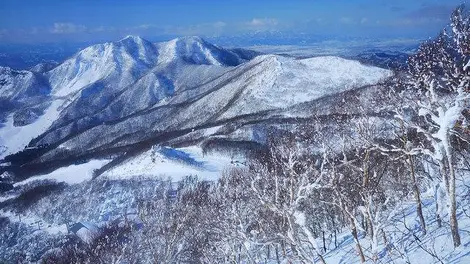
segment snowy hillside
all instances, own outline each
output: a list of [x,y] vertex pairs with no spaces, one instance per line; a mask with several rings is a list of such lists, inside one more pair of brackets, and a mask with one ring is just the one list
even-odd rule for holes
[[[298,60],[293,58],[271,55],[259,56],[251,60],[246,60],[247,52],[227,50],[213,45],[198,37],[186,37],[155,44],[138,37],[129,36],[119,41],[90,46],[43,75],[49,80],[52,92],[50,98],[54,103],[43,110],[47,115],[37,117],[37,124],[21,128],[23,136],[3,144],[10,150],[2,156],[18,151],[31,141],[30,146],[49,146],[36,162],[47,162],[59,159],[70,159],[75,156],[93,155],[97,152],[120,154],[123,149],[132,149],[140,153],[150,145],[159,143],[166,138],[170,140],[183,136],[194,130],[200,130],[225,123],[229,126],[230,120],[260,115],[255,120],[263,118],[262,113],[269,111],[281,111],[281,116],[293,117],[286,109],[330,95],[378,83],[391,75],[389,71],[374,67],[366,66],[354,61],[333,57],[320,57]],[[17,130],[10,118],[3,132],[5,140]],[[297,111],[296,115],[306,115]]]
[[[256,74],[245,86],[246,86],[240,97],[233,106],[222,115],[221,118],[230,118],[238,115],[254,113],[254,112],[280,108],[287,108],[297,104],[314,100],[321,97],[368,85],[372,85],[391,76],[391,72],[380,68],[365,66],[355,61],[348,60],[337,57],[318,57],[299,60],[273,55],[261,56],[249,63],[254,63],[263,62],[255,68],[262,71]],[[235,86],[238,84],[230,84]]]
[[153,44],[138,37],[128,37],[117,42],[94,45],[85,49],[47,73],[52,89],[52,93],[57,96],[66,96],[77,92],[85,87],[98,81],[108,79],[114,85],[121,87],[131,84],[152,67],[156,61],[157,55],[157,51]]
[[169,178],[173,181],[181,181],[187,176],[196,176],[200,179],[213,181],[218,179],[223,170],[235,166],[232,159],[226,155],[203,155],[200,147],[195,146],[191,147],[174,149],[166,147],[158,149],[154,148],[130,159],[114,168],[111,169],[100,176],[111,179],[127,179],[135,177],[161,177],[164,179]]
[[[128,36],[122,40],[91,46],[48,71],[40,65],[32,72],[1,68],[3,98],[14,103],[3,108],[0,129],[0,227],[7,232],[0,233],[0,262],[55,262],[99,263],[135,261],[145,263],[463,263],[469,262],[468,252],[470,224],[467,206],[469,202],[470,143],[467,86],[470,81],[467,54],[461,54],[450,62],[448,50],[460,53],[467,51],[466,42],[444,39],[427,42],[408,61],[409,70],[394,74],[388,70],[337,57],[296,58],[223,49],[197,37],[180,38],[161,43],[152,43],[138,37]],[[454,37],[461,38],[456,32],[470,28],[454,22]],[[36,83],[47,84],[44,93],[38,92]]]
[[[113,109],[126,109],[130,106],[121,101],[107,105],[105,111],[94,114],[83,114],[84,118],[74,120],[65,115],[65,125],[60,125],[60,119],[53,125],[54,129],[43,134],[35,144],[61,144],[62,149],[52,150],[44,156],[44,160],[54,159],[55,155],[64,155],[63,148],[70,151],[68,155],[81,155],[92,149],[101,149],[130,146],[149,140],[149,144],[154,144],[168,133],[172,139],[171,133],[175,132],[185,134],[197,127],[203,128],[214,123],[241,117],[247,114],[257,114],[267,110],[281,109],[346,90],[376,83],[390,75],[389,71],[371,67],[367,67],[355,62],[327,57],[299,61],[280,57],[267,56],[258,58],[241,65],[198,87],[177,92],[156,107],[151,107],[145,110],[139,104],[135,104],[133,109],[143,109],[137,113],[118,119],[113,122],[105,122],[123,114],[122,112],[114,113]],[[67,137],[71,129],[85,130],[73,137]],[[87,109],[82,109],[69,115],[75,115]],[[293,83],[289,80],[296,78],[301,81]],[[338,73],[343,74],[339,77],[332,77]],[[131,102],[137,97],[130,97]],[[140,97],[139,102],[146,102]],[[290,112],[284,115],[291,116]]]
[[130,85],[139,79],[156,66],[163,67],[173,63],[179,63],[183,61],[189,64],[200,65],[235,66],[245,61],[235,54],[212,45],[197,37],[191,37],[176,39],[166,42],[154,44],[136,36],[129,36],[116,42],[100,44],[89,47],[81,51],[73,57],[47,73],[53,90],[53,94],[57,96],[66,96],[77,92],[89,85],[99,81],[109,84],[118,85],[116,89]]
[[12,113],[0,129],[0,144],[3,148],[3,151],[0,150],[0,159],[8,155],[13,154],[22,150],[35,138],[42,133],[46,132],[54,121],[58,118],[63,101],[59,99],[57,99],[50,104],[40,116],[36,116],[34,121],[32,123],[22,126],[15,125],[14,120],[14,116]]
[[47,83],[39,76],[29,71],[17,71],[7,67],[0,67],[0,99],[6,99],[14,101],[21,100],[25,100],[35,96],[48,95],[49,93],[49,89]]
[[[79,52],[74,56],[42,75],[47,66],[37,65],[36,73],[25,71],[18,72],[5,67],[1,69],[1,97],[9,102],[0,113],[0,118],[3,118],[4,128],[0,129],[2,149],[2,157],[16,152],[22,149],[34,138],[51,129],[64,125],[69,126],[71,121],[79,123],[74,130],[67,129],[63,137],[102,122],[121,118],[152,106],[180,90],[193,87],[224,72],[229,65],[236,65],[245,61],[235,53],[212,45],[197,37],[188,37],[157,44],[151,43],[139,37],[129,36],[119,41],[91,46]],[[43,99],[37,99],[41,104],[27,111],[24,104],[17,105],[11,100],[28,99],[28,105],[32,104],[31,97],[40,94]],[[29,114],[27,126],[19,127],[17,120],[20,114],[24,116]]]

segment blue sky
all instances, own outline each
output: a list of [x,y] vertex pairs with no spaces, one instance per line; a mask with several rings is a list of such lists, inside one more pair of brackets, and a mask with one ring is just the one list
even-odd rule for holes
[[130,0],[78,0],[74,1],[56,0],[0,0],[0,43],[22,43],[100,41],[115,40],[130,34],[139,35],[151,40],[157,40],[186,35],[199,35],[207,37],[228,36],[238,36],[263,32],[292,36],[313,35],[335,37],[344,36],[356,38],[427,38],[433,36],[448,22],[448,18],[452,9],[461,4],[461,0],[312,0],[250,0],[162,0],[156,1]]

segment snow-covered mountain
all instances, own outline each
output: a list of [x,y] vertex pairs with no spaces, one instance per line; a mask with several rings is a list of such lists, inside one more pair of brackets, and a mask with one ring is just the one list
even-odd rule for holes
[[41,115],[49,103],[50,88],[46,79],[40,74],[25,70],[19,71],[6,67],[0,67],[0,124],[8,122],[8,117],[10,117],[11,123],[20,126],[32,123]]
[[57,263],[65,261],[76,263],[138,262],[147,263],[245,263],[469,263],[470,217],[467,208],[470,201],[470,117],[467,103],[470,92],[462,87],[470,83],[468,44],[465,40],[470,28],[469,14],[462,6],[453,11],[449,34],[426,42],[413,54],[373,50],[352,57],[264,54],[242,49],[225,49],[197,37],[186,37],[160,43],[153,43],[135,36],[87,47],[61,63],[39,64],[26,71],[0,67],[0,230],[0,263]]
[[175,39],[168,42],[154,44],[139,37],[129,36],[116,42],[94,45],[83,50],[54,69],[47,73],[54,96],[65,96],[75,93],[88,86],[99,81],[114,85],[118,88],[127,86],[135,82],[156,66],[160,68],[182,63],[198,65],[233,66],[245,61],[234,53],[220,48],[206,42],[202,39],[197,37],[190,37]]
[[50,91],[47,83],[43,77],[30,71],[23,70],[19,71],[6,67],[0,67],[0,99],[8,100],[13,101],[22,101],[30,99],[28,98],[49,94]]
[[[118,41],[90,46],[43,75],[50,85],[49,105],[34,123],[18,128],[8,119],[2,131],[0,127],[1,143],[7,148],[3,156],[19,151],[28,145],[32,147],[47,146],[31,157],[30,152],[19,154],[30,157],[21,160],[21,164],[50,164],[70,163],[78,157],[91,157],[103,155],[118,155],[144,151],[152,146],[222,125],[225,130],[232,131],[231,125],[234,121],[255,123],[274,115],[288,118],[305,115],[304,111],[291,112],[292,107],[313,101],[326,96],[369,85],[374,85],[392,74],[386,70],[361,64],[355,61],[334,57],[319,57],[300,60],[276,55],[264,55],[253,58],[258,53],[241,50],[229,50],[213,45],[198,37],[188,37],[155,44],[138,37],[130,36]],[[200,132],[208,138],[211,134]],[[7,140],[12,135],[16,140]],[[14,134],[23,135],[17,138]]]
[[[53,128],[80,118],[90,118],[86,122],[81,122],[77,129],[67,132],[72,133],[100,122],[111,121],[128,115],[151,106],[171,95],[181,88],[186,88],[196,86],[207,79],[218,75],[231,65],[236,65],[245,61],[246,57],[239,56],[237,52],[233,52],[212,45],[197,37],[191,37],[176,39],[168,42],[153,44],[139,37],[129,36],[119,41],[91,46],[79,52],[74,56],[51,70],[43,74],[23,71],[18,74],[14,70],[3,71],[14,77],[2,78],[9,81],[5,81],[0,91],[9,96],[9,100],[18,97],[32,89],[40,89],[47,98],[41,101],[54,101],[54,104],[49,104],[49,109],[40,109],[47,113],[54,113],[53,117],[44,115],[37,119],[47,119],[49,122],[37,121],[43,125],[38,129],[17,141],[22,144],[12,144],[2,143],[9,149],[3,156],[20,150],[28,144],[30,140],[44,132],[55,122]],[[44,85],[36,85],[34,79],[36,75],[45,80]],[[3,119],[8,123],[7,117],[10,112],[5,112]],[[38,66],[35,72],[41,72],[44,67]],[[19,131],[10,124],[11,131]],[[0,132],[6,142],[6,133]],[[94,115],[95,112],[102,112],[98,115]],[[25,127],[20,130],[31,130]]]

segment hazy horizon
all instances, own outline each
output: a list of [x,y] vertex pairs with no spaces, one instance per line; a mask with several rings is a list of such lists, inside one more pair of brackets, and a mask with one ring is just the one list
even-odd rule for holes
[[7,44],[94,43],[117,40],[127,35],[137,35],[152,41],[162,41],[177,37],[195,35],[225,43],[232,42],[247,46],[253,38],[261,44],[275,44],[311,43],[315,41],[336,39],[342,41],[353,39],[426,39],[435,36],[441,28],[448,24],[451,11],[460,4],[461,0],[423,0],[410,2],[401,0],[392,2],[383,0],[378,1],[362,0],[347,1],[343,0],[332,3],[328,1],[253,1],[239,0],[219,2],[212,1],[135,1],[131,4],[121,0],[117,1],[17,1],[5,0],[0,7],[0,43]]

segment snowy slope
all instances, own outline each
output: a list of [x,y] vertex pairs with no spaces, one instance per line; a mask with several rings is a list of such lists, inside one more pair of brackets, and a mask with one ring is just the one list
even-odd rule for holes
[[[423,211],[427,227],[427,233],[425,236],[420,227],[419,219],[416,214],[416,205],[411,197],[408,201],[404,201],[394,209],[386,223],[384,229],[387,234],[387,245],[382,239],[377,246],[377,252],[379,252],[379,258],[376,263],[450,263],[461,264],[470,263],[470,256],[469,252],[470,238],[468,234],[470,231],[470,219],[466,214],[468,210],[464,204],[468,202],[467,191],[464,182],[469,182],[461,179],[457,184],[460,191],[458,196],[459,204],[458,218],[462,241],[462,245],[454,249],[448,221],[448,212],[445,212],[443,218],[444,224],[439,229],[435,216],[435,209],[436,207],[432,189],[423,195]],[[333,241],[329,240],[325,257],[326,263],[336,263],[340,264],[355,263],[359,263],[360,260],[356,252],[355,244],[350,233],[346,232],[338,237],[339,247],[335,249]],[[360,242],[369,263],[375,263],[371,258],[372,254],[371,250],[373,245],[372,241],[367,237],[362,236]]]
[[52,89],[52,93],[57,96],[64,96],[72,94],[97,81],[106,79],[119,87],[128,86],[153,66],[157,56],[157,51],[153,44],[138,37],[129,36],[117,42],[94,45],[83,50],[54,69],[47,73]]
[[234,53],[220,48],[208,43],[202,39],[197,37],[178,38],[167,42],[154,44],[136,36],[129,36],[119,41],[95,45],[83,50],[48,73],[54,96],[64,96],[72,94],[98,81],[111,82],[119,87],[129,86],[157,65],[166,65],[180,61],[184,61],[190,64],[199,65],[234,66],[245,61]]
[[56,134],[52,136],[55,140],[63,138],[69,133],[86,129],[94,125],[119,119],[153,106],[172,96],[179,91],[196,87],[230,69],[229,65],[234,65],[245,61],[233,52],[214,46],[197,37],[180,38],[167,42],[154,44],[137,37],[130,36],[117,42],[101,44],[90,47],[80,52],[75,56],[49,72],[53,93],[57,96],[67,96],[70,104],[64,110],[53,127],[60,135]]
[[280,108],[286,108],[297,104],[314,100],[321,97],[345,91],[354,88],[375,84],[391,75],[390,71],[375,67],[365,66],[356,61],[348,60],[337,57],[318,57],[299,60],[273,55],[257,57],[252,63],[256,63],[259,60],[263,60],[261,72],[251,79],[243,93],[234,105],[221,116],[223,118],[229,118],[239,115],[252,113],[258,111]]
[[234,52],[219,47],[207,42],[199,37],[194,36],[188,37],[178,38],[170,41],[157,44],[159,52],[158,59],[158,63],[163,63],[161,64],[169,63],[177,59],[181,59],[192,64],[202,65],[233,66],[239,65],[241,63],[247,61]]
[[164,179],[170,178],[174,181],[179,181],[186,176],[198,176],[199,179],[212,181],[218,179],[223,170],[232,166],[236,166],[232,162],[231,157],[218,154],[216,155],[203,155],[200,147],[194,146],[191,147],[175,149],[169,148],[153,148],[136,156],[101,175],[100,177],[106,177],[112,179],[123,179],[140,176],[149,177],[160,177]]
[[9,116],[7,121],[4,126],[0,128],[0,145],[4,151],[0,151],[0,159],[7,155],[15,153],[25,148],[32,139],[45,132],[58,117],[60,112],[60,108],[64,101],[61,100],[54,100],[50,105],[45,111],[43,115],[38,118],[37,120],[30,124],[25,126],[15,126],[14,123],[13,114]]
[[91,160],[89,162],[77,165],[73,165],[66,167],[60,168],[50,173],[42,175],[38,175],[27,179],[23,181],[15,183],[14,186],[17,187],[23,185],[28,184],[35,181],[48,180],[52,180],[58,182],[64,182],[68,184],[75,184],[91,180],[93,176],[93,171],[105,165],[110,160]]
[[[237,67],[227,69],[214,78],[198,86],[178,89],[166,99],[158,103],[142,95],[150,94],[160,98],[163,94],[150,93],[147,89],[158,82],[148,82],[147,78],[141,79],[151,86],[143,85],[136,90],[126,90],[98,113],[89,112],[82,113],[83,118],[72,117],[88,109],[81,107],[84,103],[74,105],[74,110],[64,116],[65,125],[60,125],[60,121],[54,124],[54,129],[47,132],[34,144],[53,144],[58,142],[67,149],[78,150],[82,153],[92,149],[123,146],[138,143],[171,131],[191,130],[196,127],[210,126],[215,122],[230,122],[230,119],[242,117],[248,114],[260,115],[267,110],[281,110],[302,103],[347,90],[376,83],[391,75],[390,71],[363,65],[357,62],[334,57],[322,57],[300,60],[278,56],[258,56],[258,57]],[[72,128],[85,128],[87,130],[62,142]],[[45,160],[53,159],[57,153],[53,150],[44,156]],[[111,122],[106,122],[117,116],[123,117]],[[167,84],[162,78],[158,83]],[[141,91],[140,96],[133,91]],[[293,114],[285,112],[286,117]],[[137,114],[130,114],[137,109]],[[196,66],[200,69],[207,66]],[[86,126],[92,123],[92,127]]]
[[24,71],[19,71],[6,67],[0,67],[0,99],[4,98],[10,100],[23,100],[32,97],[40,95],[47,95],[49,92],[49,87],[39,76],[32,72],[23,70]]
[[[44,79],[51,85],[39,86],[37,80],[43,78],[41,74],[25,71],[18,72],[7,68],[0,68],[0,97],[10,101],[16,98],[29,98],[39,92],[44,93],[44,98],[39,101],[55,101],[50,108],[43,107],[34,113],[42,113],[34,123],[20,128],[16,126],[13,113],[7,112],[0,119],[4,124],[0,126],[0,145],[2,145],[2,157],[20,150],[28,144],[31,139],[35,138],[48,130],[60,131],[60,135],[52,135],[57,140],[75,132],[102,122],[109,122],[152,106],[168,97],[173,96],[175,92],[200,85],[203,82],[221,74],[232,65],[236,65],[245,61],[235,53],[215,46],[197,37],[182,38],[155,44],[133,35],[118,41],[91,46],[79,52],[71,58],[44,74]],[[59,104],[61,109],[56,109]]]

